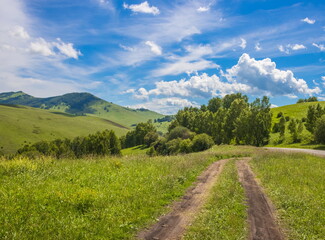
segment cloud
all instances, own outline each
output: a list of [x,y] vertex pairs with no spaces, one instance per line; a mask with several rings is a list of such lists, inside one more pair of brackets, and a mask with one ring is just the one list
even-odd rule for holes
[[296,44],[292,45],[290,44],[286,46],[288,47],[295,51],[305,49],[307,48],[303,45],[301,44]]
[[18,38],[25,39],[29,39],[30,37],[29,35],[24,28],[25,27],[19,26],[15,26],[13,30],[11,31],[11,35]]
[[146,1],[139,4],[133,4],[129,5],[125,3],[124,2],[123,6],[125,9],[129,9],[134,12],[137,13],[144,13],[149,14],[158,15],[160,12],[158,8],[154,6],[150,6],[148,2]]
[[240,47],[243,49],[245,49],[247,45],[247,41],[243,38],[241,38],[241,42]]
[[309,94],[307,95],[317,94],[322,91],[317,87],[313,89],[309,88],[306,82],[302,79],[295,79],[293,72],[289,70],[285,71],[277,69],[275,62],[273,62],[268,58],[261,60],[256,60],[245,53],[239,59],[238,63],[234,66],[227,70],[227,74],[225,75],[230,82],[244,84],[252,87],[256,87],[260,91],[273,96],[277,95],[298,94]]
[[153,71],[152,75],[156,77],[170,75],[178,75],[184,73],[191,73],[205,69],[218,68],[219,66],[211,61],[203,59],[203,57],[213,54],[213,50],[210,45],[190,45],[185,47],[186,54],[183,56],[173,55],[168,58],[169,62],[167,63],[161,64],[161,67]]
[[280,52],[285,52],[283,53],[289,54],[290,52],[290,50],[296,51],[300,50],[307,49],[304,45],[300,44],[289,44],[285,46],[281,45],[279,45],[278,48]]
[[160,46],[159,46],[155,43],[152,41],[146,41],[145,44],[149,46],[152,52],[157,55],[161,55],[162,54],[162,50]]
[[79,59],[78,58],[82,53],[74,48],[72,43],[65,43],[59,38],[55,39],[58,41],[54,42],[48,42],[42,38],[39,38],[35,41],[30,43],[30,45],[28,51],[42,55],[47,57],[50,56],[54,56],[59,54],[57,53],[60,53],[65,56],[69,58]]
[[210,7],[208,6],[206,7],[201,7],[197,8],[197,11],[200,12],[206,12],[210,10]]
[[33,42],[31,43],[29,49],[32,53],[35,53],[40,54],[44,56],[54,56],[55,54],[53,50],[52,51],[53,46],[52,44],[46,41],[42,38],[40,38]]
[[324,83],[322,83],[325,88],[325,76],[322,76],[321,78],[323,82]]
[[320,51],[325,51],[325,46],[323,44],[319,44],[319,45],[315,43],[312,44],[312,45],[318,48],[319,48]]
[[148,109],[164,114],[174,114],[180,109],[186,107],[198,107],[200,106],[196,102],[192,102],[187,99],[180,98],[174,97],[170,97],[172,98],[154,98],[151,100],[147,102],[139,104],[128,106],[136,109],[140,108],[144,108]]
[[272,103],[270,107],[273,108],[280,107],[277,105],[273,104]]
[[261,48],[260,43],[256,43],[255,48],[256,51],[261,51],[262,50],[262,46]]
[[182,79],[178,81],[160,81],[155,83],[156,87],[154,89],[148,90],[141,88],[137,91],[134,97],[138,99],[147,99],[151,96],[185,97],[194,97],[209,98],[218,95],[224,95],[229,93],[242,92],[246,93],[251,91],[251,87],[247,85],[238,83],[232,83],[222,82],[218,76],[214,75],[210,76],[206,73],[200,74],[202,75],[193,76],[188,79]]
[[56,40],[58,41],[52,44],[64,55],[70,58],[78,59],[78,57],[82,55],[80,51],[79,51],[74,48],[72,43],[65,43],[59,38]]
[[301,19],[301,21],[309,24],[314,24],[316,21],[317,20],[309,19],[307,16],[305,19]]

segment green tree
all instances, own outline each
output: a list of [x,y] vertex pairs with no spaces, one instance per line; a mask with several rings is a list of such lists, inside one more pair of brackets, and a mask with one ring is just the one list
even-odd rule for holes
[[208,103],[207,109],[212,112],[214,113],[218,111],[222,106],[222,100],[220,98],[216,97],[211,99],[210,99]]
[[317,120],[314,133],[315,141],[322,144],[325,144],[325,115],[322,116],[322,117]]
[[291,135],[292,139],[294,143],[298,142],[298,137],[297,124],[296,120],[292,118],[290,121],[289,126],[288,124],[288,129]]
[[211,137],[208,135],[204,133],[203,134],[199,134],[194,137],[192,143],[192,147],[193,151],[198,152],[198,151],[202,151],[206,150],[210,148],[214,145],[214,143]]

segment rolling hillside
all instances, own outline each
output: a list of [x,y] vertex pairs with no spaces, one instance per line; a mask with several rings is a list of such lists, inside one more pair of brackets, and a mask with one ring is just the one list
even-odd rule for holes
[[[324,149],[324,145],[316,145],[311,143],[313,139],[312,134],[304,128],[302,135],[302,139],[300,143],[293,143],[289,132],[287,128],[289,124],[289,122],[286,123],[285,140],[283,143],[279,144],[279,133],[271,133],[270,144],[267,146],[288,147],[309,148],[320,149]],[[271,109],[271,111],[273,114],[272,121],[272,125],[279,122],[280,118],[277,118],[278,113],[282,112],[285,116],[289,116],[290,118],[301,119],[307,116],[308,108],[310,106],[320,104],[324,109],[325,105],[325,100],[320,102],[310,102],[288,105]]]
[[15,151],[24,144],[31,143],[41,140],[52,140],[58,138],[72,138],[76,136],[82,136],[107,129],[114,130],[117,135],[120,136],[124,134],[128,131],[128,128],[109,120],[90,116],[77,116],[61,112],[55,112],[48,110],[40,109],[29,107],[13,105],[10,106],[0,105],[0,150],[6,153],[11,153]]
[[325,107],[325,101],[322,101],[318,102],[311,102],[301,103],[283,106],[281,107],[272,108],[271,111],[273,113],[272,122],[274,123],[279,121],[279,119],[277,117],[278,113],[282,112],[285,116],[289,116],[291,118],[302,119],[300,118],[306,117],[308,109],[309,106],[316,105],[319,103],[322,107]]
[[96,97],[89,93],[71,93],[60,96],[45,98],[37,98],[20,91],[18,92],[9,92],[0,94],[0,104],[12,104],[21,105],[57,111],[77,115],[86,115],[95,116],[113,121],[125,126],[129,127],[140,122],[145,122],[150,119],[155,119],[163,117],[163,115],[146,109],[134,109],[123,107]]

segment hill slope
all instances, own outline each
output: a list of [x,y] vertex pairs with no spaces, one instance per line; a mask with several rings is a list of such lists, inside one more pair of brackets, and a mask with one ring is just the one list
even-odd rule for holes
[[114,122],[96,117],[86,116],[76,116],[60,112],[52,112],[48,110],[12,105],[10,106],[0,105],[0,148],[2,147],[1,151],[5,153],[11,153],[15,151],[24,144],[31,143],[42,140],[52,140],[58,138],[72,138],[76,136],[84,136],[97,131],[102,131],[106,129],[114,130],[118,136],[125,134],[128,130],[127,128]]
[[9,92],[0,94],[0,104],[13,104],[58,111],[78,115],[88,115],[97,116],[129,127],[140,122],[144,122],[150,119],[155,119],[163,117],[163,115],[155,112],[144,109],[137,109],[137,110],[124,107],[108,102],[89,93],[71,93],[60,96],[45,98],[37,98],[20,91],[18,92]]
[[290,116],[288,117],[293,118],[300,119],[307,116],[308,107],[314,105],[320,104],[324,109],[325,105],[325,101],[322,101],[318,102],[311,102],[301,103],[283,106],[281,107],[272,108],[271,111],[273,114],[272,122],[278,122],[279,120],[277,117],[278,113],[282,112],[285,116]]

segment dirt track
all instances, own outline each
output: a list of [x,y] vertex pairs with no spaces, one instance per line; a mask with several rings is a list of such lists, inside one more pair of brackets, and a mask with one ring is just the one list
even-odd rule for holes
[[182,236],[187,226],[192,222],[195,215],[204,204],[219,174],[222,170],[224,165],[228,160],[221,160],[216,162],[209,166],[207,170],[202,173],[198,178],[198,180],[195,186],[189,189],[185,195],[180,202],[176,202],[173,206],[171,212],[164,216],[160,218],[158,222],[149,229],[139,233],[138,236],[139,239],[161,240],[174,239],[181,239]]
[[321,150],[307,149],[291,148],[281,148],[271,147],[267,147],[265,148],[272,151],[276,151],[291,152],[299,152],[306,153],[318,156],[325,157],[325,150]]
[[247,198],[248,208],[248,219],[250,227],[249,232],[249,240],[280,240],[285,239],[279,228],[276,222],[274,214],[274,209],[272,205],[263,192],[261,188],[256,181],[254,175],[249,166],[246,160],[241,160],[237,162],[238,173],[240,181],[244,187]]

